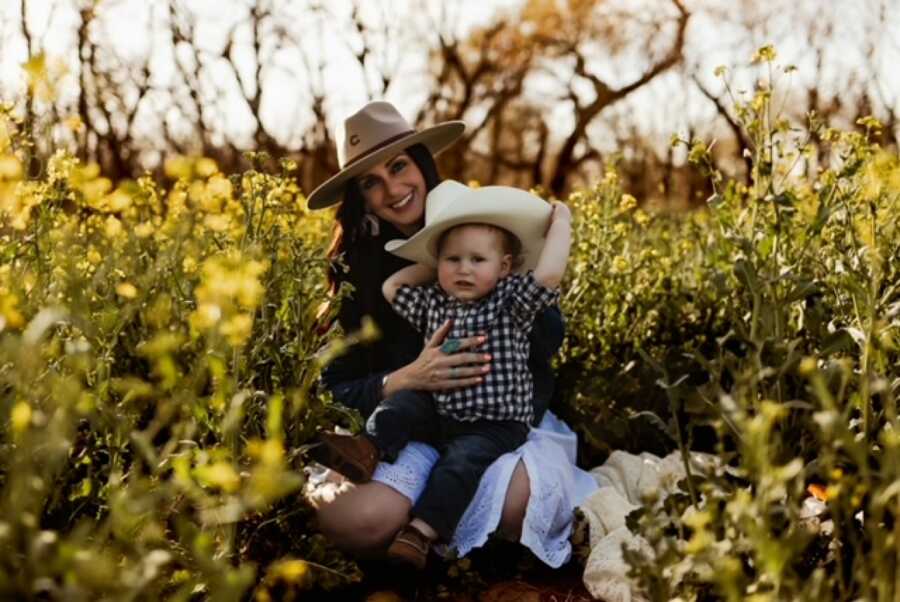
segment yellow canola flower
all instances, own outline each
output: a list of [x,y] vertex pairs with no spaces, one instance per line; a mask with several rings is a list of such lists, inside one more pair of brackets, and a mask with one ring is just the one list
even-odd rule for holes
[[41,203],[41,196],[33,183],[21,181],[14,184],[5,184],[0,181],[0,210],[7,215],[9,225],[16,230],[25,230],[30,218],[31,209]]
[[74,133],[79,133],[84,130],[85,126],[81,118],[77,115],[71,115],[64,120],[63,123],[65,127]]
[[7,119],[2,115],[0,115],[0,153],[5,153],[11,145],[11,138],[10,129],[7,123]]
[[0,331],[7,327],[14,329],[19,329],[23,327],[25,323],[25,318],[17,308],[19,301],[18,295],[13,294],[0,295],[0,320],[4,321]]
[[143,222],[137,225],[134,229],[135,235],[139,238],[146,238],[150,237],[153,233],[155,228],[151,223],[147,222]]
[[127,299],[134,299],[137,295],[138,292],[136,287],[132,283],[125,282],[119,283],[116,287],[116,291],[118,295]]
[[0,158],[0,179],[11,180],[17,180],[21,178],[23,173],[22,164],[15,155],[2,155]]
[[95,162],[91,162],[78,168],[75,173],[75,179],[81,182],[98,178],[100,174],[100,168],[99,164]]
[[239,313],[226,320],[220,325],[219,330],[226,338],[231,346],[237,347],[243,345],[249,338],[252,332],[253,320],[252,315],[245,313]]
[[364,316],[362,320],[361,327],[359,334],[360,341],[365,342],[370,342],[378,340],[380,338],[381,334],[375,321],[368,316]]
[[217,174],[210,178],[206,186],[207,192],[216,197],[230,198],[233,192],[233,188],[229,179],[219,174]]
[[10,421],[14,433],[20,433],[25,431],[30,426],[33,412],[30,405],[26,402],[20,400],[13,408],[10,415]]
[[231,225],[231,220],[227,215],[219,214],[217,215],[206,215],[203,221],[203,225],[210,229],[211,231],[220,233],[228,230]]
[[104,225],[104,232],[108,238],[115,238],[123,234],[124,230],[120,221],[114,216],[110,215],[107,219]]
[[132,205],[132,196],[126,192],[122,188],[118,188],[105,198],[105,208],[110,211],[117,212],[121,211]]
[[57,96],[58,83],[66,74],[68,69],[64,61],[53,58],[48,58],[44,52],[33,56],[26,62],[22,66],[27,78],[29,93],[35,98],[41,101],[53,101]]
[[24,275],[22,279],[24,291],[28,293],[32,291],[37,283],[37,276],[34,271],[28,270]]
[[216,325],[222,316],[222,310],[220,306],[214,303],[201,303],[194,312],[192,312],[189,318],[190,325],[194,330],[202,332],[210,329]]
[[70,185],[77,189],[83,179],[78,179],[79,167],[77,159],[63,149],[58,149],[50,158],[47,164],[47,176],[50,181],[70,180]]
[[284,581],[293,584],[305,584],[306,580],[310,577],[310,573],[308,563],[302,560],[294,559],[285,559],[277,562],[270,570],[270,574],[274,578],[279,578]]
[[634,212],[633,216],[636,223],[641,226],[645,226],[650,220],[650,216],[644,211],[639,209]]
[[84,197],[85,202],[90,205],[94,205],[99,204],[104,197],[112,188],[112,182],[107,178],[94,178],[83,182],[78,188]]
[[205,178],[209,177],[218,172],[218,166],[214,160],[206,157],[202,157],[195,163],[194,169],[197,175]]
[[164,171],[167,176],[173,179],[188,179],[192,176],[193,170],[193,163],[190,158],[181,155],[177,155],[166,160],[164,164]]
[[236,492],[240,486],[240,477],[231,464],[223,461],[219,461],[212,464],[200,466],[195,469],[195,473],[198,479],[205,485],[218,488],[228,493]]
[[185,256],[182,261],[182,267],[183,271],[187,274],[194,274],[197,270],[197,262],[195,258],[191,256]]
[[203,274],[203,284],[195,290],[198,301],[236,301],[241,306],[248,309],[254,309],[259,303],[265,291],[258,278],[269,268],[268,262],[253,260],[243,260],[239,253],[231,253],[223,257],[213,257],[204,262],[202,270]]
[[858,198],[862,200],[877,200],[880,195],[900,189],[900,166],[895,155],[885,151],[880,151],[867,163],[862,176],[862,193]]
[[637,201],[635,197],[626,193],[622,195],[621,200],[619,206],[620,211],[625,212],[629,211],[637,207]]
[[206,206],[206,187],[204,182],[198,180],[190,183],[187,191],[189,200],[198,205],[205,210],[209,210]]
[[284,458],[285,452],[284,447],[279,439],[269,439],[265,440],[253,439],[247,443],[247,453],[262,464],[269,466],[277,466],[281,464]]
[[751,61],[754,64],[765,62],[771,63],[776,59],[777,55],[774,45],[768,44],[759,48],[752,56]]

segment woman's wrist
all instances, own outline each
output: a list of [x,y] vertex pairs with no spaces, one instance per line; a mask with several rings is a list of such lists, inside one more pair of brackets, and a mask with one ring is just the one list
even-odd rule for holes
[[387,398],[398,391],[404,388],[403,384],[404,380],[402,368],[388,373],[382,378],[382,394],[383,398]]

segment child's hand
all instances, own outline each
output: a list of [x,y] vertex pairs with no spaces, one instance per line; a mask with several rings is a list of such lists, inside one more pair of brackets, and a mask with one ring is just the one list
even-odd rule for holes
[[553,201],[551,204],[552,212],[545,233],[545,237],[549,232],[551,225],[557,222],[571,223],[571,212],[567,205],[560,201]]

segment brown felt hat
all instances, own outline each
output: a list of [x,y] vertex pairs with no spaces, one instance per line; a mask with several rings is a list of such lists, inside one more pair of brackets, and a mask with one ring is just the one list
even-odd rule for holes
[[345,120],[342,135],[337,146],[340,171],[320,185],[308,197],[308,208],[313,209],[322,209],[341,201],[344,186],[351,179],[363,173],[373,166],[415,144],[424,144],[434,156],[457,140],[466,129],[463,121],[449,121],[418,131],[409,124],[392,104],[384,101],[372,101]]

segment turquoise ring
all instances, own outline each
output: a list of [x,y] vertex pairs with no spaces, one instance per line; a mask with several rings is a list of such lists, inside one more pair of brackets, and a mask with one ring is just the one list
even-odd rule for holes
[[461,346],[461,343],[459,339],[447,339],[440,347],[441,351],[446,354],[452,354],[458,352]]

